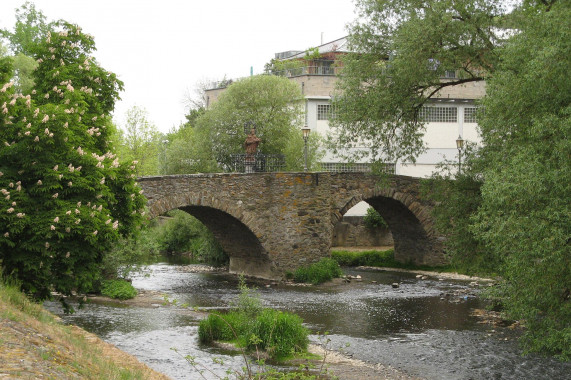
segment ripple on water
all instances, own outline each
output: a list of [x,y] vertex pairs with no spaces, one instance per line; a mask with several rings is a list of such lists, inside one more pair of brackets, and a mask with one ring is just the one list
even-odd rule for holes
[[[299,314],[313,331],[328,331],[334,347],[341,348],[355,358],[374,363],[386,364],[427,379],[472,379],[477,380],[500,379],[567,379],[571,369],[571,364],[531,355],[523,358],[511,330],[480,325],[470,312],[475,308],[482,308],[482,302],[473,296],[477,291],[470,288],[466,282],[442,281],[431,279],[421,280],[410,274],[391,272],[372,272],[349,270],[349,274],[362,276],[362,282],[344,286],[325,288],[284,286],[258,289],[265,305]],[[177,379],[196,379],[198,374],[185,360],[170,349],[174,346],[182,356],[190,355],[222,375],[227,366],[238,369],[243,365],[241,357],[233,357],[207,347],[200,346],[197,341],[197,321],[182,309],[173,307],[161,307],[153,309],[133,308],[120,308],[103,305],[88,305],[71,316],[63,316],[65,323],[73,323],[95,333],[135,356],[155,369]],[[238,295],[237,277],[221,274],[189,273],[167,265],[150,265],[143,274],[133,277],[133,285],[139,289],[159,291],[182,303],[208,308],[228,308]],[[441,295],[455,293],[467,294],[452,301]],[[212,362],[213,357],[224,357],[224,369]],[[50,309],[61,315],[58,304],[52,303]],[[397,290],[391,287],[394,282],[401,284]]]

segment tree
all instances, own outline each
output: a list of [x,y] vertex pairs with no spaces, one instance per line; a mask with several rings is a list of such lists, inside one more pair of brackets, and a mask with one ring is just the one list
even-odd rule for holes
[[98,277],[102,256],[123,235],[127,235],[139,225],[143,214],[144,199],[135,183],[133,165],[120,164],[110,145],[110,139],[114,131],[110,116],[122,85],[115,75],[100,67],[91,54],[95,48],[93,38],[82,32],[80,27],[61,21],[56,32],[48,33],[44,41],[35,45],[31,51],[39,64],[34,73],[35,89],[28,94],[15,92],[12,80],[13,72],[9,58],[0,58],[0,193],[0,260],[4,275],[13,277],[21,282],[23,290],[39,300],[49,298],[53,290],[69,296],[74,290],[81,294],[90,291]]
[[58,22],[56,21],[48,22],[41,10],[37,10],[35,6],[32,2],[27,1],[18,9],[16,9],[16,21],[13,32],[5,30],[0,31],[1,35],[9,40],[10,44],[10,48],[14,55],[22,54],[29,57],[33,55],[37,48],[47,37],[48,33],[53,32]]
[[148,120],[148,115],[145,109],[137,106],[133,106],[126,112],[126,121],[124,127],[120,134],[119,153],[122,159],[128,161],[137,161],[136,172],[136,176],[150,175],[154,175],[158,174],[158,158],[161,147],[161,135],[156,126]]
[[484,167],[481,191],[482,203],[472,218],[471,228],[474,234],[501,263],[501,271],[504,281],[497,294],[501,296],[509,317],[525,320],[527,326],[524,342],[527,349],[555,354],[567,360],[571,359],[571,158],[571,79],[568,72],[571,62],[571,3],[563,1],[524,2],[514,13],[519,21],[518,32],[512,36],[499,53],[499,61],[494,74],[487,83],[487,95],[483,101],[485,111],[479,121],[484,145],[479,154]]
[[14,78],[15,87],[19,93],[28,93],[33,89],[34,85],[32,77],[32,73],[37,66],[37,62],[32,58],[33,52],[37,47],[46,37],[49,32],[53,32],[57,24],[56,22],[48,22],[45,16],[41,11],[36,9],[34,3],[26,2],[18,9],[16,9],[16,23],[13,31],[4,30],[0,30],[0,35],[8,41],[10,49],[14,55],[12,59],[15,73]]
[[[171,157],[184,157],[186,164],[176,166],[188,170],[205,171],[215,171],[232,170],[231,154],[244,153],[244,140],[251,127],[256,127],[256,134],[262,141],[257,151],[266,154],[284,154],[286,158],[286,167],[290,170],[298,170],[303,168],[303,140],[301,132],[301,92],[297,85],[285,78],[267,75],[261,75],[240,80],[231,84],[212,107],[196,118],[195,125],[183,133],[185,142],[172,142],[167,155]],[[311,162],[315,162],[318,140],[316,135],[310,142]],[[175,147],[179,154],[173,154]]]
[[[395,162],[401,159],[414,162],[417,155],[423,151],[423,140],[424,126],[419,117],[419,111],[429,98],[447,87],[484,80],[494,69],[497,62],[496,48],[502,41],[502,28],[505,11],[497,0],[440,0],[427,2],[418,0],[357,0],[359,19],[349,27],[349,48],[356,53],[347,54],[343,60],[343,72],[339,81],[338,92],[333,101],[337,117],[331,123],[333,134],[332,146],[336,153],[367,143],[369,150],[356,153],[375,161]],[[457,79],[441,80],[447,70],[457,70]]]
[[[491,0],[446,0],[427,2],[412,0],[361,0],[358,4],[363,19],[351,27],[350,41],[357,54],[348,55],[341,81],[342,96],[336,99],[338,143],[351,143],[361,139],[370,140],[375,154],[382,158],[412,158],[421,150],[420,139],[423,124],[418,121],[418,110],[429,97],[444,87],[474,81],[486,80],[487,89],[478,118],[483,145],[466,156],[463,174],[454,177],[444,173],[431,187],[430,192],[440,204],[436,209],[437,226],[448,233],[447,247],[454,261],[462,265],[494,272],[502,277],[501,283],[488,294],[499,297],[508,318],[524,319],[527,327],[522,341],[527,350],[556,354],[567,361],[571,356],[571,254],[570,250],[571,148],[569,137],[571,130],[571,81],[567,72],[571,62],[571,5],[567,1],[549,0],[526,0],[509,11]],[[441,80],[442,70],[458,69],[457,79]]]

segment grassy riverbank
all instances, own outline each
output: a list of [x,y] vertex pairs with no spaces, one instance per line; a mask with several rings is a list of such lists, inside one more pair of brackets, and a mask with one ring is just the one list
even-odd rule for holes
[[94,335],[74,326],[64,326],[50,313],[44,310],[41,305],[30,302],[17,288],[0,283],[0,377],[15,378],[62,378],[71,379],[75,378],[104,379],[168,379],[168,377],[154,371],[133,357],[102,341]]

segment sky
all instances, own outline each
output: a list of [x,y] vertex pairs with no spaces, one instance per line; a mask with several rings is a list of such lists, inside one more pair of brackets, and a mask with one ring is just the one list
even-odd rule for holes
[[[252,67],[254,74],[262,72],[265,64],[273,58],[275,53],[290,50],[302,50],[343,37],[347,34],[346,25],[356,19],[353,0],[290,0],[284,1],[256,0],[34,0],[34,5],[50,20],[62,19],[80,25],[84,32],[94,35],[97,51],[94,56],[104,68],[117,74],[126,86],[114,114],[114,119],[120,126],[124,125],[126,111],[134,105],[147,109],[149,119],[163,133],[183,122],[186,109],[184,100],[188,94],[194,95],[198,83],[226,78],[235,79],[249,75]],[[15,9],[23,4],[25,0],[0,0],[0,28],[12,29],[15,22]]]

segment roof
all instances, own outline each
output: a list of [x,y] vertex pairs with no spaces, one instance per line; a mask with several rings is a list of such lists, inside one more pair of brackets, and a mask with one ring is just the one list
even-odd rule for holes
[[[319,54],[324,54],[332,52],[341,52],[345,53],[350,52],[347,48],[348,42],[346,36],[336,40],[317,46]],[[304,58],[307,50],[302,51],[296,51],[295,54],[288,56],[283,59],[289,59]]]

